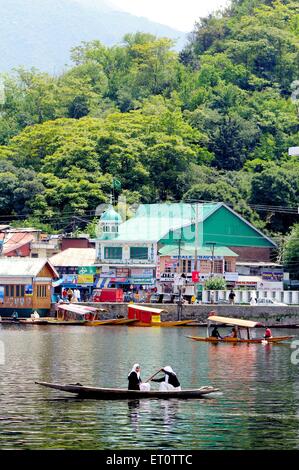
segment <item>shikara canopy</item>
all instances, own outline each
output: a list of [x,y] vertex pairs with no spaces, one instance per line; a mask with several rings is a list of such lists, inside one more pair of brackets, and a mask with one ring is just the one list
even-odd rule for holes
[[147,312],[158,315],[167,311],[164,309],[160,309],[151,307],[147,307],[135,304],[130,304],[127,306],[135,309],[133,310],[138,310]]
[[97,311],[106,312],[107,310],[102,308],[98,308],[73,304],[62,304],[58,304],[58,305],[57,309],[69,311],[77,314],[84,315],[97,312]]
[[208,321],[211,322],[226,324],[230,325],[234,325],[246,328],[252,328],[257,326],[261,326],[261,323],[257,322],[240,319],[225,317],[213,315],[208,317]]

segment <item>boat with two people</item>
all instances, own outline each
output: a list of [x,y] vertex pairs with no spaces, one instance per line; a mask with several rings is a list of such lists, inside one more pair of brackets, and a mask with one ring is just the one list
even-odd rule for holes
[[43,382],[36,381],[36,384],[49,388],[75,394],[80,398],[87,399],[107,400],[120,399],[148,399],[152,398],[157,399],[168,399],[172,398],[185,399],[192,399],[207,398],[211,394],[219,391],[219,389],[209,386],[204,386],[197,389],[187,389],[178,391],[176,390],[167,391],[151,390],[147,391],[141,390],[134,390],[111,388],[104,388],[84,386],[80,384],[62,384]]
[[[252,337],[251,330],[257,327],[263,327],[264,325],[259,322],[235,318],[225,317],[215,315],[215,312],[211,312],[207,322],[207,336],[187,336],[187,338],[197,341],[217,343],[255,343],[259,344],[272,343],[278,343],[292,339],[295,336],[273,336],[265,338],[266,337]],[[224,327],[229,326],[233,327],[232,331],[230,335],[222,336],[215,331],[215,325]],[[212,331],[212,327],[214,327],[214,331]]]

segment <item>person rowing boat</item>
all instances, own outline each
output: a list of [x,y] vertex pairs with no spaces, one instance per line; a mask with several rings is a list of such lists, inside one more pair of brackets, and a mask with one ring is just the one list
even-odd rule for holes
[[181,386],[176,374],[170,366],[166,366],[159,371],[164,372],[164,377],[157,379],[152,378],[151,381],[160,383],[159,391],[169,391],[174,390],[181,391]]

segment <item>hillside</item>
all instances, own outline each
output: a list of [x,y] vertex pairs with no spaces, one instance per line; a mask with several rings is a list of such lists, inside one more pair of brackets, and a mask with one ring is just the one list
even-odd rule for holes
[[291,232],[291,227],[298,221],[299,187],[299,157],[288,155],[288,147],[299,146],[298,95],[293,93],[299,76],[299,6],[297,1],[233,0],[231,9],[199,21],[181,55],[173,50],[171,40],[144,33],[128,34],[121,46],[108,47],[97,41],[81,44],[72,51],[73,64],[69,70],[56,76],[38,72],[21,70],[4,78],[4,99],[0,107],[0,214],[2,222],[27,219],[29,225],[50,224],[50,229],[65,230],[74,216],[81,216],[81,226],[93,216],[98,205],[110,200],[111,195],[126,197],[127,203],[192,200],[225,202],[257,227],[274,237],[278,243]]
[[181,48],[185,42],[184,34],[173,29],[150,21],[145,18],[139,18],[124,12],[114,11],[106,2],[89,0],[84,6],[76,0],[8,0],[0,0],[0,42],[1,46],[0,63],[0,72],[9,70],[16,66],[35,67],[51,73],[61,72],[65,65],[70,63],[69,52],[71,48],[77,45],[82,41],[88,41],[97,39],[108,45],[112,45],[121,41],[124,34],[139,31],[143,31],[157,35],[178,39],[177,47]]

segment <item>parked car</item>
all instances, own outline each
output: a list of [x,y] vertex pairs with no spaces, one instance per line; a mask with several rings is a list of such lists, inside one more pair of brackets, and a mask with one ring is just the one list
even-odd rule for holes
[[172,299],[173,295],[169,293],[164,293],[163,296],[162,303],[172,303]]
[[162,303],[162,300],[163,294],[155,293],[151,295],[150,299],[150,303]]
[[256,305],[260,305],[275,306],[286,306],[288,305],[282,302],[279,302],[273,299],[269,298],[260,298],[256,300]]

